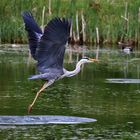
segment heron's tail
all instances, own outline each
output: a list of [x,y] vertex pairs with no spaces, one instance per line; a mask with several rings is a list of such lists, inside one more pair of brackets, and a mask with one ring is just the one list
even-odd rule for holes
[[42,31],[41,29],[36,22],[34,18],[30,12],[24,11],[26,12],[22,12],[22,14],[21,14],[23,18],[25,25],[25,29],[28,33],[28,37],[30,50],[31,54],[34,59],[36,59],[35,52],[36,54],[36,48],[38,47],[38,43],[40,39],[40,38],[42,35]]
[[28,78],[30,80],[42,79],[46,79],[46,74],[39,74],[37,75],[33,75]]

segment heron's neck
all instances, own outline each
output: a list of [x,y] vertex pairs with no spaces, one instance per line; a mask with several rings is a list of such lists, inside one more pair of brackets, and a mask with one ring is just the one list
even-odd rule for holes
[[72,71],[66,71],[65,76],[67,77],[71,77],[79,73],[81,68],[80,67],[83,63],[84,62],[80,61],[76,64],[76,68]]

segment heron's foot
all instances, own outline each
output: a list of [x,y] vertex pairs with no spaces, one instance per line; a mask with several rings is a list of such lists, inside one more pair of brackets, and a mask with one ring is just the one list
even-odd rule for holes
[[30,104],[28,108],[28,114],[30,114],[32,110],[32,104]]

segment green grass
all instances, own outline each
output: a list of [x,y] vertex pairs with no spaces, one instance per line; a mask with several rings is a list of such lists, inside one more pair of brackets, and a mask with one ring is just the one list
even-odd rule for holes
[[[64,17],[68,17],[72,18],[73,22],[74,30],[75,32],[76,26],[75,19],[77,10],[79,14],[79,25],[81,28],[81,13],[82,11],[86,22],[86,29],[85,27],[86,35],[86,43],[92,43],[92,44],[96,43],[96,32],[95,27],[99,27],[100,43],[104,43],[113,44],[119,41],[124,40],[122,41],[133,40],[136,44],[140,38],[140,26],[138,20],[140,17],[138,17],[140,2],[139,0],[124,0],[126,1],[118,0],[51,0],[51,10],[52,14],[49,16],[48,10],[49,0],[1,0],[0,3],[1,6],[0,11],[0,37],[1,43],[27,43],[27,39],[26,34],[24,30],[24,25],[20,14],[22,11],[27,10],[31,11],[35,17],[40,26],[42,19],[42,10],[45,5],[45,24],[47,24],[50,19],[56,16]],[[121,16],[125,17],[125,12],[126,2],[127,4],[128,26],[125,25],[125,20]],[[127,32],[126,30],[127,27]]]

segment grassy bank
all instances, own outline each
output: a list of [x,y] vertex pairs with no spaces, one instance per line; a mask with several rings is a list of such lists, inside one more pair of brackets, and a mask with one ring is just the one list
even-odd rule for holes
[[[49,20],[53,17],[57,16],[64,17],[71,17],[73,21],[73,28],[72,26],[73,31],[72,33],[74,42],[78,42],[82,43],[93,44],[98,43],[99,38],[99,43],[108,44],[112,44],[120,42],[132,43],[139,44],[140,36],[140,9],[139,11],[140,4],[140,0],[124,0],[126,1],[120,0],[25,0],[1,0],[0,3],[1,6],[0,11],[0,43],[27,43],[27,39],[26,34],[21,16],[21,11],[30,10],[38,21],[39,25],[43,25],[47,24]],[[43,10],[44,8],[44,21],[42,21]]]

